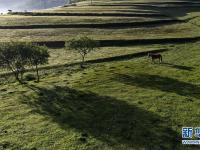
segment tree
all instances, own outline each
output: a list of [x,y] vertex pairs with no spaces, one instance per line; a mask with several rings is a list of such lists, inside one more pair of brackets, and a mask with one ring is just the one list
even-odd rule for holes
[[[4,43],[0,44],[0,66],[4,68],[6,68],[12,72],[15,76],[16,80],[20,82],[21,83],[23,78],[23,74],[25,70],[25,68],[28,64],[27,53],[26,54],[27,47],[28,45],[26,43],[24,44],[16,42],[11,42],[9,43]],[[19,75],[21,75],[21,79],[20,80]]]
[[33,48],[31,52],[29,57],[30,63],[34,68],[35,66],[37,78],[37,82],[39,82],[40,78],[39,75],[39,71],[38,66],[44,64],[48,63],[49,54],[48,52],[48,48],[45,46],[43,46],[33,45]]
[[73,39],[69,41],[67,46],[69,49],[74,50],[80,54],[82,59],[82,61],[80,65],[82,69],[84,67],[85,59],[86,55],[97,48],[98,46],[98,42],[97,42],[94,40],[86,36],[82,36],[84,37],[80,37],[77,39]]
[[[36,68],[37,76],[37,80],[39,83],[39,76],[38,65],[43,64],[48,62],[48,59],[49,55],[47,49],[47,47],[43,46],[39,46],[35,44],[31,43],[13,42],[9,42],[11,43],[4,43],[0,44],[0,66],[9,70],[14,74],[17,81],[21,83],[23,82],[23,75],[26,69],[27,68],[31,66],[35,67]],[[21,75],[21,78],[19,78],[19,75]]]

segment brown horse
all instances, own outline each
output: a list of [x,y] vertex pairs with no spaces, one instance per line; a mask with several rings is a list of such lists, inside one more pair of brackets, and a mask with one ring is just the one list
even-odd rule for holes
[[153,63],[154,62],[155,62],[156,59],[158,59],[161,64],[162,60],[162,55],[160,54],[152,53],[148,53],[148,57],[151,57]]

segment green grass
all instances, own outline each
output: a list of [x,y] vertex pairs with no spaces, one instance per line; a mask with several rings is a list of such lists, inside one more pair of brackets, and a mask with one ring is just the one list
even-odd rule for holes
[[[177,2],[176,0],[172,1],[166,0],[167,1],[153,0],[142,0],[136,1],[138,0],[130,1],[106,1],[99,0],[101,1],[95,1],[93,6],[88,6],[88,4],[90,5],[90,1],[84,2],[79,3],[77,6],[67,7],[60,7],[52,8],[45,10],[40,11],[43,12],[47,12],[45,13],[52,12],[83,12],[81,13],[90,12],[100,13],[103,12],[121,12],[119,11],[122,10],[127,10],[125,11],[121,11],[122,12],[126,13],[127,11],[130,12],[139,11],[144,13],[147,12],[154,12],[159,14],[163,14],[175,17],[182,17],[188,15],[188,13],[193,12],[199,12],[199,7],[198,9],[199,4],[189,4],[191,5],[185,4],[180,5],[174,4],[166,4],[169,2]],[[138,5],[134,5],[135,3],[140,4],[138,3],[150,5],[148,6]],[[109,5],[107,6],[94,6],[96,5],[102,5],[100,4],[106,5],[104,4]],[[114,4],[117,4],[121,6],[109,6]],[[190,2],[196,2],[194,0]],[[197,6],[195,7],[189,7],[191,6]],[[158,2],[158,4],[155,3]],[[122,5],[125,4],[125,6]],[[158,7],[153,7],[156,6]],[[162,3],[163,1],[163,5]]]
[[97,17],[75,17],[67,16],[69,17],[63,16],[59,16],[61,17],[55,16],[48,16],[40,17],[34,16],[36,17],[30,16],[14,16],[10,15],[12,16],[4,16],[0,17],[0,26],[15,26],[20,25],[24,26],[31,25],[54,24],[69,24],[88,23],[105,23],[114,22],[112,23],[119,22],[134,22],[149,21],[165,19],[167,18],[155,18],[137,17]]
[[[200,29],[198,25],[198,18],[192,18],[199,15],[199,9],[190,7],[184,6],[180,8],[166,8],[161,4],[162,8],[153,7],[125,6],[88,6],[88,1],[85,5],[85,2],[81,2],[79,6],[65,7],[60,7],[49,9],[58,12],[62,10],[68,12],[77,12],[81,9],[87,12],[88,11],[93,12],[94,9],[100,13],[104,13],[108,10],[113,11],[120,13],[131,13],[146,12],[148,13],[153,11],[160,14],[170,15],[167,18],[178,18],[183,20],[190,18],[192,19],[185,23],[165,25],[162,26],[156,25],[149,28],[144,27],[138,28],[133,28],[105,29],[86,29],[88,28],[75,29],[71,28],[67,29],[55,29],[57,28],[48,29],[8,30],[1,30],[0,41],[18,40],[23,41],[43,41],[68,40],[70,37],[84,34],[90,36],[95,39],[135,39],[158,38],[177,37],[175,38],[184,37],[188,37],[199,36]],[[86,17],[73,16],[69,17],[63,16],[25,16],[15,15],[11,16],[0,16],[0,25],[4,26],[8,25],[12,26],[13,25],[31,25],[38,24],[36,25],[49,24],[73,24],[84,23],[104,23],[137,22],[141,22],[145,21],[144,25],[147,24],[146,21],[158,20],[166,18],[154,17],[150,18],[150,17],[99,17],[90,16]],[[139,2],[145,2],[143,1],[127,1],[123,2],[117,1],[109,1],[106,3],[103,1],[98,1],[98,3],[107,4],[129,3],[133,4]],[[151,0],[147,4],[151,5]],[[50,12],[47,8],[46,13]],[[121,11],[125,9],[127,12]],[[154,2],[160,2],[159,0]]]
[[91,37],[94,39],[142,39],[161,38],[165,38],[174,37],[174,38],[199,36],[199,32],[200,28],[190,23],[186,23],[184,24],[175,24],[163,26],[159,26],[150,28],[137,28],[115,29],[92,29],[82,28],[76,29],[72,28],[66,29],[49,29],[17,30],[0,30],[1,34],[0,37],[0,41],[16,40],[21,41],[53,41],[62,40],[66,41],[72,37],[73,36],[86,35]]
[[[199,73],[200,59],[198,56],[200,43],[193,44],[168,46],[170,51],[163,53],[164,64],[153,64],[146,57],[138,59],[97,64],[92,64],[82,71],[78,67],[54,69],[50,71],[45,71],[40,83],[29,82],[28,85],[18,85],[17,83],[1,84],[1,99],[0,104],[1,108],[1,133],[0,144],[8,143],[9,149],[29,149],[35,147],[39,149],[74,149],[74,147],[81,149],[146,149],[150,147],[154,149],[187,149],[181,146],[181,126],[199,126],[199,121],[198,117],[199,111]],[[190,147],[189,149],[198,149],[198,147]],[[151,145],[148,141],[152,141]]]
[[[157,49],[169,49],[161,55],[163,55],[163,64],[153,63],[146,57],[137,58],[111,61],[107,62],[107,59],[103,59],[100,63],[93,63],[87,64],[85,69],[80,69],[79,65],[71,66],[65,64],[72,64],[80,61],[80,56],[74,52],[63,49],[49,49],[50,56],[48,68],[40,70],[41,78],[41,82],[27,81],[27,84],[21,85],[16,82],[12,77],[0,77],[0,149],[27,150],[33,149],[44,150],[75,150],[147,150],[151,149],[156,150],[198,150],[199,146],[181,146],[181,128],[185,126],[198,127],[200,123],[199,118],[200,92],[200,60],[199,53],[200,42],[195,43],[177,44],[167,44],[127,46],[119,47],[115,46],[111,47],[103,47],[91,53],[87,56],[87,60],[95,60],[101,58],[105,58],[119,56]],[[111,7],[95,6],[96,11],[101,12],[119,12],[125,9],[144,12],[154,11],[170,15],[173,18],[185,19],[192,18],[185,23],[138,28],[100,29],[73,28],[67,29],[41,29],[19,30],[0,30],[0,41],[8,41],[12,40],[25,41],[47,41],[68,40],[79,35],[86,35],[97,40],[119,40],[142,39],[156,39],[171,38],[194,37],[200,35],[199,20],[199,12],[185,6],[181,9],[176,8],[166,9],[161,9],[147,8],[143,9],[139,7],[135,8],[117,6]],[[61,17],[49,16],[45,17],[17,16],[0,16],[1,25],[55,24],[70,23],[88,23],[125,22],[129,22],[131,18],[111,17]],[[82,2],[75,7],[61,7],[44,10],[47,12],[93,12],[93,6],[87,6],[89,2]],[[162,2],[159,0],[109,1],[99,0],[97,4],[103,4],[147,2]],[[148,21],[149,18],[137,18],[133,21]],[[25,77],[33,75],[33,72],[26,72]]]
[[[89,54],[88,55],[86,58],[88,60],[93,60],[97,59],[110,57],[121,56],[123,50],[123,55],[133,54],[135,53],[147,51],[154,50],[158,50],[162,47],[154,45],[156,46],[135,46],[117,47],[105,47],[97,49]],[[69,63],[80,62],[81,60],[81,59],[80,55],[74,52],[69,50],[67,48],[65,49],[50,49],[49,51],[51,55],[50,60],[49,58],[49,63],[48,65],[64,64],[66,63],[71,64]],[[162,48],[164,48],[163,46]]]

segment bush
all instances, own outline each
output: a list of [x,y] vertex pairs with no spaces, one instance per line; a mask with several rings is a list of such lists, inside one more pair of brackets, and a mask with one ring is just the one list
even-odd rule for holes
[[26,74],[25,76],[25,80],[28,81],[32,81],[36,80],[36,78],[34,74]]

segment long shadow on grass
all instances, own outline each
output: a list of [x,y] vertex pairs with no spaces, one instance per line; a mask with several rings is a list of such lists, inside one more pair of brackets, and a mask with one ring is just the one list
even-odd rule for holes
[[116,74],[114,78],[114,80],[116,80],[125,84],[142,87],[142,88],[146,88],[150,89],[159,90],[166,92],[175,93],[182,96],[191,97],[195,98],[200,99],[200,87],[196,85],[191,84],[186,82],[180,81],[179,80],[167,77],[163,77],[158,75],[140,74],[133,75],[133,76],[122,74]]
[[[0,26],[0,29],[44,29],[61,28],[96,28],[105,29],[122,28],[135,28],[148,27],[152,27],[164,25],[178,23],[183,23],[183,21],[175,19],[164,19],[162,20],[145,21],[143,22],[126,22],[102,23],[88,23],[70,24],[39,24],[25,25],[20,25]],[[144,16],[146,16],[145,14]],[[141,17],[141,14],[140,15]]]
[[[107,47],[116,46],[121,47],[126,46],[141,45],[158,44],[173,44],[196,42],[200,40],[200,36],[196,36],[194,37],[190,37],[176,38],[172,38],[152,39],[142,39],[118,40],[98,40],[100,48],[101,47]],[[64,48],[65,46],[65,41],[42,41],[40,42],[35,42],[36,44],[41,45],[45,45],[50,48]]]
[[142,109],[133,105],[129,105],[127,102],[111,97],[105,96],[101,96],[95,93],[89,92],[85,92],[65,87],[56,86],[50,89],[34,87],[38,92],[37,96],[23,97],[23,102],[27,104],[33,108],[36,112],[49,117],[55,122],[57,123],[64,129],[74,128],[83,133],[82,140],[77,138],[77,141],[81,140],[84,143],[88,141],[90,136],[94,137],[106,143],[114,148],[115,146],[119,146],[120,144],[124,144],[131,149],[133,148],[136,149],[142,148],[149,149],[176,149],[178,142],[178,135],[167,125],[166,120],[155,114]]
[[192,67],[179,65],[168,63],[164,62],[160,65],[162,65],[170,67],[181,70],[190,71],[191,71],[195,68]]

